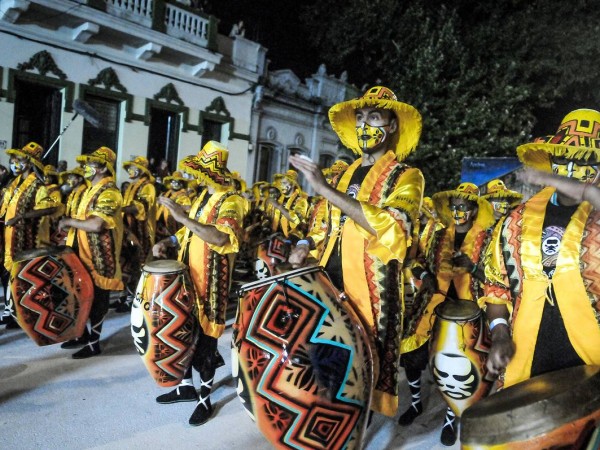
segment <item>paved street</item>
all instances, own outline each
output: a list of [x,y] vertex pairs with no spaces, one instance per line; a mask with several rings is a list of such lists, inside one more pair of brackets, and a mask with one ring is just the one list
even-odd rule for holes
[[[220,342],[220,349],[228,365],[217,371],[212,399],[215,410],[214,418],[201,427],[190,427],[187,421],[195,406],[192,402],[158,406],[154,397],[167,391],[154,383],[134,349],[130,333],[128,314],[117,314],[111,310],[105,323],[102,344],[103,354],[86,360],[72,360],[69,355],[75,351],[61,349],[59,345],[39,347],[20,330],[0,330],[0,449],[61,449],[205,449],[271,449],[244,410],[236,395],[231,376],[229,343],[231,332],[230,326]],[[424,380],[423,399],[427,411],[409,428],[398,427],[395,420],[376,414],[368,431],[366,446],[367,450],[386,449],[448,449],[438,441],[445,409],[440,396],[434,391],[431,380],[428,376]],[[402,379],[401,384],[406,406],[409,398],[406,384]],[[457,442],[451,449],[459,449]]]

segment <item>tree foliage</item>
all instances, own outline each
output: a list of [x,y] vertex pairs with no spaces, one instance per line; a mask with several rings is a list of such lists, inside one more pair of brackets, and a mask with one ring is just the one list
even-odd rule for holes
[[336,1],[315,3],[303,16],[315,44],[319,43],[322,57],[333,71],[349,70],[351,80],[360,85],[384,84],[392,88],[401,100],[413,105],[423,114],[423,132],[418,150],[411,159],[411,163],[422,169],[426,177],[428,194],[455,186],[459,183],[461,162],[464,157],[515,156],[515,147],[531,139],[533,131],[552,134],[564,114],[577,107],[599,108],[600,92],[596,90],[600,68],[591,63],[599,57],[600,47],[596,45],[600,21],[600,14],[590,1],[576,0],[572,2],[503,0],[488,2],[417,0],[405,3],[394,0],[373,0],[367,4],[360,0]]

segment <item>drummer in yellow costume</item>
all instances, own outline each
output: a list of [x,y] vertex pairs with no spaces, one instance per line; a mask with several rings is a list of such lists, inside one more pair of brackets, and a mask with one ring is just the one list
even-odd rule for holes
[[74,217],[65,217],[60,221],[59,228],[68,230],[67,244],[75,249],[83,263],[90,272],[94,285],[94,298],[89,318],[91,326],[87,342],[78,342],[86,345],[72,356],[75,360],[91,357],[101,353],[100,338],[103,322],[109,307],[109,292],[123,289],[119,259],[123,236],[123,229],[121,208],[122,204],[122,197],[114,178],[115,153],[107,147],[101,147],[94,152],[76,157],[78,162],[85,164],[84,175],[90,186],[83,194]]
[[[33,249],[50,243],[49,227],[41,227],[42,218],[57,213],[60,208],[60,203],[53,203],[52,199],[47,195],[43,183],[43,176],[44,166],[41,161],[43,149],[40,145],[34,142],[30,142],[21,149],[10,149],[6,151],[10,158],[10,166],[15,177],[5,190],[2,204],[0,210],[0,215],[5,221],[4,237],[5,247],[4,265],[8,276],[13,266],[14,256],[20,252]],[[11,316],[12,312],[9,302],[9,296],[5,296],[6,306],[0,323],[12,327],[16,327],[16,323]]]
[[403,300],[400,288],[402,267],[411,243],[412,230],[418,218],[424,184],[422,173],[418,169],[407,166],[402,161],[415,150],[421,131],[421,116],[414,107],[398,101],[394,93],[388,88],[378,86],[370,89],[360,98],[334,105],[329,112],[330,122],[344,145],[363,157],[355,161],[341,177],[335,188],[328,185],[316,162],[294,156],[290,156],[290,162],[301,171],[316,193],[327,199],[332,204],[327,219],[328,226],[321,229],[326,236],[309,235],[306,240],[299,241],[288,261],[295,265],[303,265],[313,245],[311,239],[321,239],[325,249],[320,261],[337,287],[343,289],[366,320],[376,343],[379,361],[374,370],[379,373],[373,392],[372,409],[390,416],[394,416],[398,408],[399,352],[402,329]]
[[131,183],[127,188],[123,197],[123,218],[125,225],[138,239],[142,248],[142,261],[145,261],[150,254],[155,241],[156,219],[156,189],[154,185],[154,178],[150,172],[147,158],[143,157],[136,157],[131,161],[126,162],[122,165],[127,171],[130,177]]
[[157,398],[157,403],[173,403],[199,400],[189,420],[190,425],[200,425],[208,421],[214,411],[209,398],[216,368],[224,364],[217,350],[217,340],[225,331],[225,316],[234,261],[240,246],[244,216],[248,208],[247,201],[231,188],[229,173],[227,167],[228,151],[223,145],[215,141],[209,141],[197,155],[185,158],[180,164],[181,169],[195,175],[206,186],[192,205],[189,215],[171,199],[160,197],[158,203],[168,208],[175,219],[184,225],[175,236],[158,242],[153,249],[154,256],[164,258],[169,247],[179,248],[178,260],[188,265],[195,289],[200,336],[193,360],[193,366],[200,374],[201,383],[199,399],[192,381],[192,371],[190,366],[181,384],[174,390]]
[[275,200],[271,198],[266,200],[265,204],[267,213],[271,221],[271,229],[273,233],[280,232],[287,238],[295,242],[304,235],[305,231],[301,229],[305,223],[308,210],[308,202],[305,195],[300,188],[297,181],[298,175],[296,171],[292,170],[288,170],[285,174],[276,174],[274,177],[273,186],[277,188],[281,194],[279,198]]
[[44,178],[44,187],[38,191],[37,197],[36,201],[37,205],[35,209],[42,209],[58,207],[54,214],[43,217],[40,224],[40,228],[44,230],[40,234],[49,236],[49,242],[53,245],[59,245],[64,239],[64,234],[58,233],[58,222],[65,210],[65,206],[62,202],[62,197],[58,183],[58,174],[54,165],[46,165],[43,172]]
[[512,209],[522,202],[523,196],[521,193],[508,189],[502,180],[498,179],[490,180],[486,185],[486,193],[482,197],[490,202],[494,210],[494,219],[497,221],[509,214]]
[[87,181],[84,176],[84,168],[78,167],[61,173],[60,172],[59,177],[61,184],[67,183],[70,188],[70,192],[65,202],[65,217],[74,217],[76,213],[84,193],[89,186]]
[[[481,294],[480,283],[483,279],[483,269],[478,266],[489,237],[488,229],[494,224],[493,211],[491,204],[480,196],[478,187],[472,183],[465,182],[460,184],[456,189],[433,194],[433,203],[444,227],[436,231],[427,245],[425,266],[421,269],[414,268],[413,272],[422,282],[421,290],[428,300],[423,303],[421,308],[410,321],[401,345],[402,360],[411,392],[412,404],[400,417],[399,424],[408,426],[422,411],[420,396],[420,375],[427,365],[429,355],[427,346],[435,318],[433,314],[436,306],[447,299],[459,299],[476,301]],[[455,414],[448,408],[441,436],[441,442],[445,445],[453,445],[456,439]]]
[[[187,179],[183,177],[182,173],[177,171],[164,178],[163,182],[169,188],[161,197],[169,198],[173,200],[187,212],[189,212],[192,202],[187,192]],[[172,216],[167,208],[163,205],[157,205],[157,211],[156,232],[158,240],[168,237],[176,233],[181,226]]]
[[[589,202],[583,200],[586,192],[574,199],[558,189],[547,187],[513,210],[509,216],[498,224],[487,256],[485,298],[492,337],[492,345],[487,364],[490,372],[501,372],[505,369],[503,386],[510,386],[538,375],[578,365],[600,365],[600,294],[598,269],[600,214]],[[581,182],[597,185],[600,178],[600,112],[581,108],[570,113],[564,118],[555,135],[545,137],[519,147],[516,153],[526,166],[568,177]]]

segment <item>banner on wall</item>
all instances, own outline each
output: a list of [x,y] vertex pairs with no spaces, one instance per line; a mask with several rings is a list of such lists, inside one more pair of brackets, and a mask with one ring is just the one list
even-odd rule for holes
[[471,182],[479,186],[486,184],[489,181],[496,178],[500,178],[514,171],[522,166],[518,158],[514,157],[487,157],[483,158],[471,157],[467,157],[462,160],[461,177],[461,182]]

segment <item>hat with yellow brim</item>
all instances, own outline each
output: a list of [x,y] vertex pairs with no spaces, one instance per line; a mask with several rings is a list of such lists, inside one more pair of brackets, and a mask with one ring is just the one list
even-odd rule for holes
[[479,188],[473,183],[467,182],[462,182],[456,189],[435,193],[432,198],[435,208],[439,215],[441,222],[447,225],[453,221],[452,214],[449,205],[450,198],[460,198],[477,203],[478,208],[477,221],[483,228],[487,228],[493,225],[495,221],[493,214],[493,206],[479,195]]
[[69,170],[61,172],[58,174],[60,184],[65,184],[69,175],[76,175],[82,177],[80,178],[85,178],[84,175],[84,169],[80,167],[76,167],[76,168]]
[[106,166],[113,177],[115,176],[115,171],[114,167],[116,160],[116,155],[114,151],[107,147],[103,146],[89,154],[86,154],[76,157],[77,162],[85,164],[89,162],[95,162]]
[[44,164],[42,163],[43,149],[40,145],[35,142],[30,142],[24,146],[20,149],[7,149],[6,152],[9,155],[15,155],[15,156],[28,158],[39,170],[43,172],[44,168]]
[[393,111],[397,118],[399,129],[390,145],[390,149],[394,151],[398,161],[403,161],[416,149],[422,130],[422,119],[420,113],[411,105],[398,101],[396,95],[388,88],[381,86],[376,86],[367,90],[362,97],[333,105],[329,111],[329,119],[333,128],[344,145],[358,155],[363,154],[357,138],[355,112],[356,109],[367,107],[375,107]]
[[207,185],[214,187],[221,187],[230,185],[231,177],[231,173],[227,168],[227,164],[229,152],[224,145],[216,141],[208,141],[197,155],[184,158],[179,165],[180,169],[194,176]]
[[524,165],[548,172],[552,172],[552,157],[564,158],[570,160],[582,161],[588,164],[595,164],[600,163],[600,112],[590,109],[579,109],[569,113],[562,121],[555,135],[537,138],[531,143],[522,145],[517,148],[517,155]]
[[142,156],[136,156],[133,160],[124,162],[122,167],[126,170],[132,166],[139,169],[143,173],[151,179],[154,179],[149,169],[149,162],[147,158]]
[[185,178],[181,172],[177,171],[175,171],[169,176],[164,177],[163,182],[165,185],[170,183],[173,181],[178,181],[184,183],[184,184],[188,182],[189,180]]
[[488,182],[486,186],[487,190],[486,194],[482,195],[481,197],[489,201],[507,200],[510,204],[511,207],[518,205],[522,201],[523,195],[519,192],[508,189],[502,180],[498,179],[495,179]]

